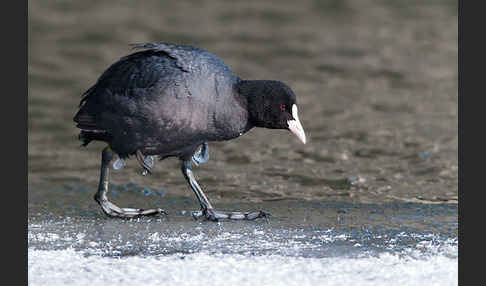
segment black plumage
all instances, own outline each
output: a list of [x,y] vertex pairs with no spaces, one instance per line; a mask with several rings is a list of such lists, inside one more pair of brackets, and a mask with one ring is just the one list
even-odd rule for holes
[[198,147],[208,142],[228,140],[238,137],[254,127],[289,129],[305,143],[305,135],[297,116],[296,99],[295,95],[287,85],[278,81],[252,80],[242,80],[218,57],[200,48],[162,43],[135,44],[135,48],[141,50],[122,58],[110,66],[100,77],[95,84],[84,93],[80,103],[80,108],[73,120],[81,130],[79,137],[85,146],[94,140],[107,142],[110,151],[122,158],[137,154],[142,157],[147,156],[158,155],[161,159],[172,156],[179,157],[184,163],[192,159]]

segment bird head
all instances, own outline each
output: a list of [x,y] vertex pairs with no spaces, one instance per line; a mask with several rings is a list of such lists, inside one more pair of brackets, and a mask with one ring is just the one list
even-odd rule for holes
[[278,81],[262,80],[254,80],[250,81],[246,81],[240,85],[240,93],[246,96],[248,101],[248,110],[250,119],[254,126],[275,129],[286,129],[293,133],[302,143],[306,144],[306,136],[301,122],[298,115],[298,109],[296,101],[296,97],[291,88],[282,82]]

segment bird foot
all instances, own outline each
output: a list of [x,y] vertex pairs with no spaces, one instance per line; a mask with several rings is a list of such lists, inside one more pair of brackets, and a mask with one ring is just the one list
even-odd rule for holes
[[194,211],[192,213],[193,218],[197,220],[198,218],[203,217],[207,220],[216,222],[220,219],[241,220],[254,220],[258,218],[266,218],[270,217],[270,213],[262,211],[250,212],[242,212],[220,211],[212,209],[204,209],[206,210]]
[[145,209],[125,208],[121,208],[112,203],[106,199],[100,199],[95,196],[95,200],[99,203],[102,208],[103,212],[107,215],[111,217],[125,218],[129,219],[144,216],[151,216],[155,215],[160,214],[168,215],[167,212],[160,208],[149,209],[143,210]]

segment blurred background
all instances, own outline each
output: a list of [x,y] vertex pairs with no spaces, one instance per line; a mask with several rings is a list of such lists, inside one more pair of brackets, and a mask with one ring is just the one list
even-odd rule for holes
[[[29,213],[62,203],[68,197],[79,209],[101,212],[92,198],[97,187],[101,154],[104,144],[95,142],[84,148],[77,139],[78,131],[72,120],[83,92],[89,88],[109,65],[131,52],[129,43],[166,42],[198,46],[218,56],[242,79],[274,79],[286,82],[297,95],[300,116],[309,140],[304,146],[287,131],[254,129],[237,140],[210,144],[210,161],[196,169],[196,174],[212,202],[247,201],[255,202],[291,199],[341,201],[371,203],[396,202],[456,203],[458,195],[458,18],[456,1],[313,0],[239,1],[58,1],[28,1],[28,159]],[[126,168],[112,175],[113,190],[121,186],[189,198],[197,204],[179,169],[179,163],[175,158],[156,163],[153,175],[143,178],[136,160],[130,160]],[[151,206],[153,202],[142,195],[137,206]],[[132,202],[139,197],[127,195],[114,200]]]

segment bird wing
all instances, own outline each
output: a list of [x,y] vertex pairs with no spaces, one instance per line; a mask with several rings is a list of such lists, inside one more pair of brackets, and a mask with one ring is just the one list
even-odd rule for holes
[[138,44],[130,44],[135,49],[139,49],[165,52],[168,56],[176,60],[176,65],[182,69],[183,71],[190,72],[195,68],[191,65],[192,59],[191,59],[194,54],[198,54],[202,52],[202,50],[196,47],[176,45],[168,43],[140,43]]
[[81,106],[89,99],[105,94],[107,91],[119,95],[134,96],[133,91],[137,89],[146,89],[151,88],[158,84],[163,79],[169,80],[179,74],[187,72],[178,64],[179,61],[172,56],[163,51],[153,50],[147,50],[134,53],[124,57],[114,63],[104,72],[93,86],[83,93],[80,105]]
[[97,116],[107,110],[111,110],[118,114],[135,114],[136,105],[144,106],[145,101],[161,101],[161,94],[165,100],[171,101],[171,98],[202,98],[206,96],[225,94],[224,90],[230,89],[231,85],[237,78],[232,72],[219,58],[200,48],[189,46],[184,46],[165,43],[145,43],[133,45],[134,49],[141,50],[121,58],[110,66],[100,77],[95,84],[83,94],[80,104],[80,109],[74,119],[84,127],[92,129],[99,127]]

